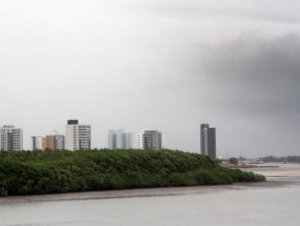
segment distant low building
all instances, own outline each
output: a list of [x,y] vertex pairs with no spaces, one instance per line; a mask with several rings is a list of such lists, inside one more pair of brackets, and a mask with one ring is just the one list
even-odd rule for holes
[[116,134],[115,130],[110,130],[108,134],[108,149],[116,149],[117,147]]
[[33,136],[31,137],[32,145],[32,150],[43,150],[43,137],[39,136]]
[[4,125],[4,126],[0,128],[0,149],[3,150],[19,151],[23,150],[23,129],[19,128],[15,128],[14,126],[10,125]]
[[139,148],[142,149],[152,149],[157,150],[162,149],[162,134],[156,130],[152,130],[146,129],[142,131],[141,131],[138,136],[139,136]]
[[65,149],[65,137],[62,135],[48,135],[44,138],[43,139],[43,150],[47,149],[56,150],[61,150]]
[[54,150],[61,150],[65,149],[64,142],[64,136],[62,135],[48,135],[44,137],[40,136],[33,136],[31,137],[32,143],[32,150],[43,150],[47,149]]
[[132,148],[132,134],[130,133],[126,133],[124,130],[120,129],[116,131],[114,130],[110,130],[108,134],[108,148],[111,149],[128,149]]

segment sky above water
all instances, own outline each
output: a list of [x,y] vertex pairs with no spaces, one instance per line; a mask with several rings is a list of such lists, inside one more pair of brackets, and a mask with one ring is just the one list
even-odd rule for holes
[[[0,0],[0,85],[1,97],[0,125],[11,124],[24,129],[24,149],[30,149],[30,136],[42,136],[54,133],[64,133],[66,121],[70,119],[79,119],[80,123],[92,125],[92,146],[98,148],[107,147],[107,130],[121,128],[136,135],[143,128],[157,129],[163,133],[165,147],[199,153],[200,141],[200,123],[207,123],[216,128],[217,138],[217,155],[225,157],[238,156],[254,157],[269,155],[295,155],[300,153],[300,91],[298,87],[300,83],[300,2],[295,0],[142,0],[138,1],[130,0],[59,0],[46,1],[36,0]],[[133,140],[137,147],[137,138]]]

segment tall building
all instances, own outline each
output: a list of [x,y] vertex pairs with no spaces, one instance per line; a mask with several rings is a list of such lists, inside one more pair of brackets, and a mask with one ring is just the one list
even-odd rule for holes
[[44,138],[43,139],[43,150],[47,149],[56,150],[61,150],[65,149],[65,137],[62,135],[48,135]]
[[4,125],[4,126],[0,128],[0,149],[3,150],[7,150],[18,151],[23,150],[23,129],[19,128],[15,128],[14,126],[10,125]]
[[153,149],[157,150],[162,149],[162,133],[155,130],[144,130],[140,133],[139,134],[139,148],[142,149]]
[[39,136],[33,136],[31,137],[32,141],[32,150],[42,150],[43,148],[43,137]]
[[201,154],[207,155],[212,158],[216,158],[216,130],[215,128],[211,128],[210,129],[209,124],[201,124],[200,129]]
[[132,148],[132,135],[131,133],[127,133],[123,130],[120,129],[116,131],[114,130],[110,130],[108,134],[108,148],[111,149],[128,149]]
[[72,151],[77,150],[82,150],[91,149],[91,125],[78,124],[78,120],[68,120],[67,123],[66,127],[65,142],[65,148]]

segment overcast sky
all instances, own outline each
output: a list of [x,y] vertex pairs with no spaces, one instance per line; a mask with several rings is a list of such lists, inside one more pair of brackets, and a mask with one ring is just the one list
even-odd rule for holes
[[127,0],[13,0],[0,0],[0,85],[1,97],[0,125],[10,124],[24,129],[24,149],[30,149],[30,136],[42,136],[56,132],[64,134],[66,120],[71,119],[78,119],[81,123],[92,124],[92,146],[99,148],[107,146],[107,130],[121,128],[136,135],[143,128],[157,129],[163,133],[166,148],[177,149],[193,152],[199,152],[200,123],[207,123],[216,128],[217,138],[217,155],[225,157],[237,156],[255,157],[269,155],[300,155],[300,87],[300,2],[295,0]]

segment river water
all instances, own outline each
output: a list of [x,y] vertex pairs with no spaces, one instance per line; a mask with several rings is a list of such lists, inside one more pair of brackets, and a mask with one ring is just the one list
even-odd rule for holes
[[98,226],[102,225],[159,226],[167,225],[178,226],[200,225],[209,226],[254,226],[265,226],[269,225],[276,226],[298,226],[300,222],[300,166],[287,164],[277,168],[270,168],[258,169],[257,171],[267,176],[268,182],[264,183],[222,186],[182,188],[147,189],[122,191],[77,193],[73,194],[4,198],[0,198],[0,226],[70,226]]

